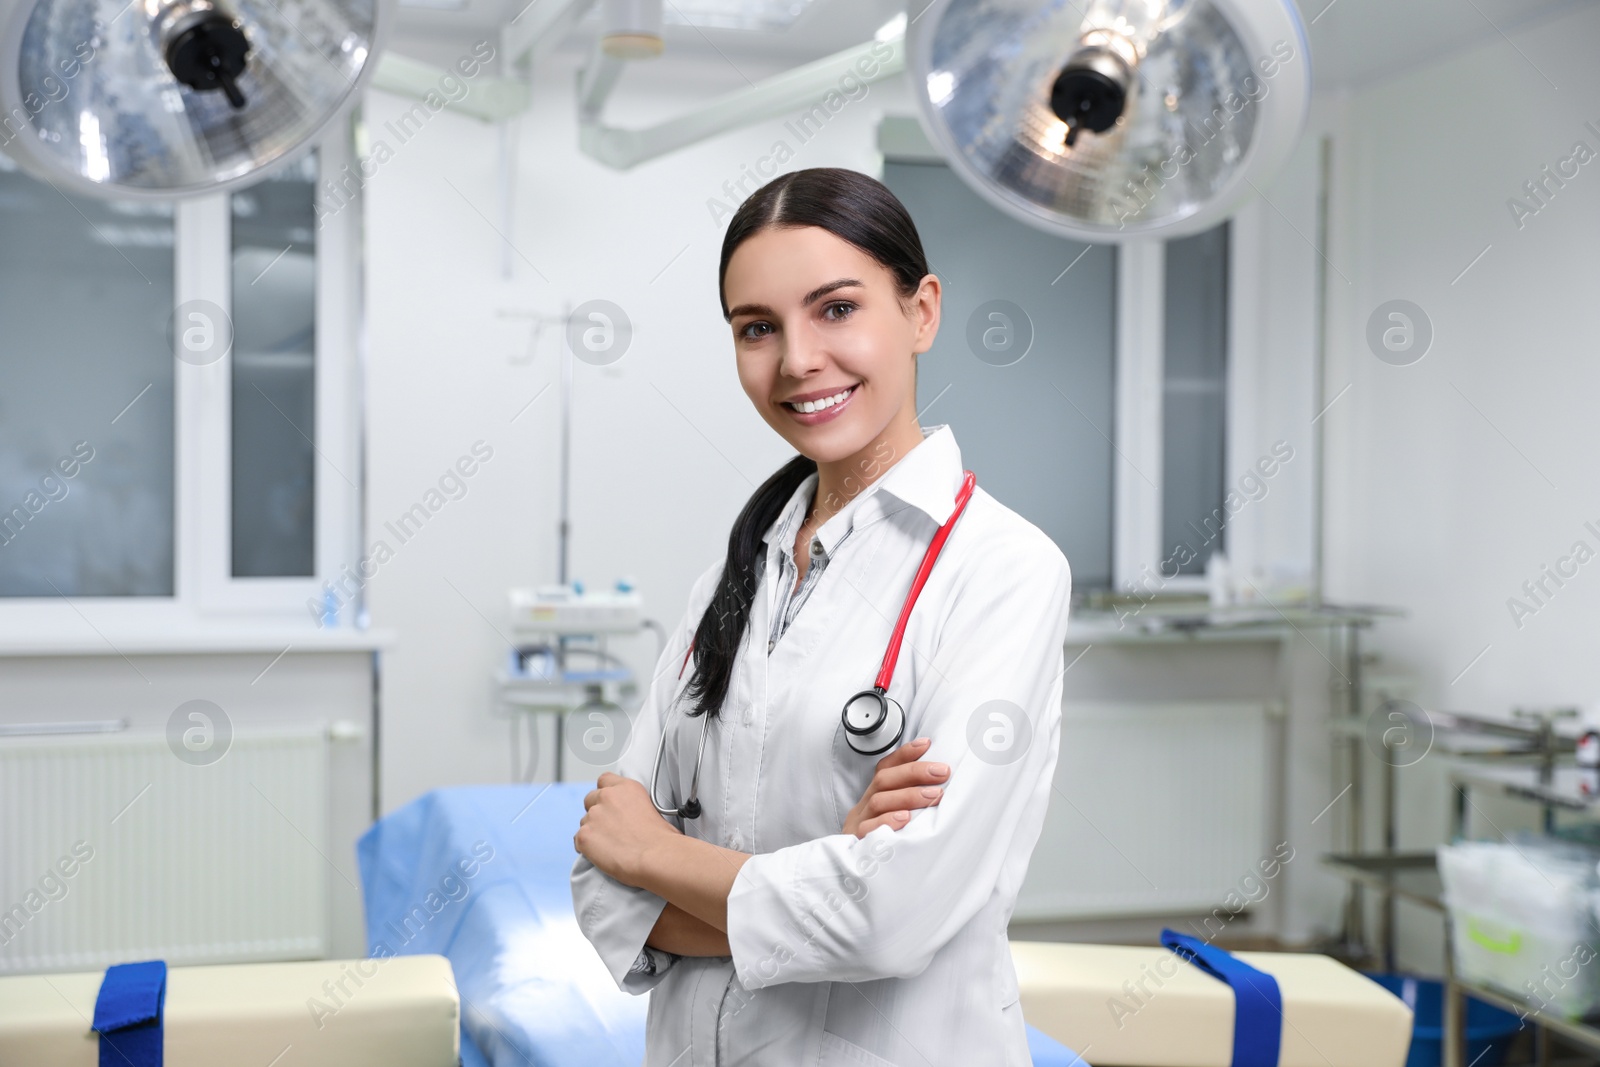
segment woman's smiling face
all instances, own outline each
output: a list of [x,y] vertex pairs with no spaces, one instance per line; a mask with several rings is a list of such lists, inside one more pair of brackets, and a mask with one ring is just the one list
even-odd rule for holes
[[929,350],[938,329],[939,281],[928,274],[909,302],[899,296],[892,272],[867,253],[818,226],[775,226],[744,239],[729,260],[724,284],[741,385],[763,418],[798,451],[821,464],[853,457],[874,443],[897,417],[915,419],[915,354]]

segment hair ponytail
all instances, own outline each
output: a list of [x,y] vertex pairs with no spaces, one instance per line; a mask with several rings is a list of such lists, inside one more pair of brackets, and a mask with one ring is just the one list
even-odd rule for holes
[[[870,176],[843,168],[810,168],[779,176],[753,193],[733,215],[722,246],[719,269],[719,294],[725,319],[730,319],[724,282],[733,252],[747,239],[767,228],[817,226],[856,246],[890,271],[901,300],[909,301],[929,271],[919,236],[907,210],[886,186]],[[763,571],[762,537],[804,480],[818,468],[814,460],[798,454],[765,481],[744,505],[730,533],[726,561],[720,581],[694,635],[694,672],[686,691],[694,705],[689,714],[718,714],[729,692],[736,655],[750,621],[751,607]]]
[[726,698],[731,683],[733,663],[749,620],[751,605],[762,574],[762,537],[802,482],[818,468],[815,461],[798,454],[767,479],[748,500],[731,530],[723,575],[693,637],[695,668],[687,693],[695,705],[690,714],[710,713],[715,717]]

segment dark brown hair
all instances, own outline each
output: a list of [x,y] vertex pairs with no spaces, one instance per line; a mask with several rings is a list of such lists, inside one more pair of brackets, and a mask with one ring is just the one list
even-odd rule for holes
[[[730,319],[724,284],[731,256],[744,241],[767,228],[817,226],[861,249],[891,272],[901,300],[910,300],[929,271],[920,238],[908,211],[887,187],[868,175],[842,168],[812,168],[781,175],[754,192],[733,215],[722,245],[718,279],[723,318]],[[695,704],[690,714],[718,714],[729,692],[735,657],[748,625],[754,595],[760,579],[762,537],[803,481],[817,469],[815,461],[798,454],[768,478],[749,498],[730,531],[726,560],[720,582],[694,634],[694,673],[686,692]]]

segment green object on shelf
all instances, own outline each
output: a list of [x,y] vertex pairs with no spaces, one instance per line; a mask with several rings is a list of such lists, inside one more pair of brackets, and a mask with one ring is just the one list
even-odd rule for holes
[[1519,932],[1512,931],[1508,937],[1497,939],[1482,929],[1477,920],[1468,917],[1466,924],[1469,937],[1477,944],[1491,951],[1504,954],[1514,954],[1522,950],[1522,939]]

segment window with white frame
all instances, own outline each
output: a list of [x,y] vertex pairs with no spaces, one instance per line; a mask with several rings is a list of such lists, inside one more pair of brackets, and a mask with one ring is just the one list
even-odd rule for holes
[[359,540],[358,211],[319,204],[321,172],[337,172],[349,155],[343,128],[287,167],[231,193],[180,201],[111,202],[70,196],[0,160],[0,624],[86,599],[116,608],[126,620],[275,619],[316,626],[305,607],[354,555]]
[[1093,246],[1039,232],[999,211],[963,184],[913,128],[888,126],[883,180],[907,206],[919,228],[933,270],[945,283],[940,337],[919,364],[918,401],[924,424],[950,422],[969,465],[998,498],[1051,535],[1073,564],[1075,590],[1175,592],[1199,589],[1210,553],[1227,548],[1224,472],[1228,425],[1230,265],[1228,222],[1191,237]]

